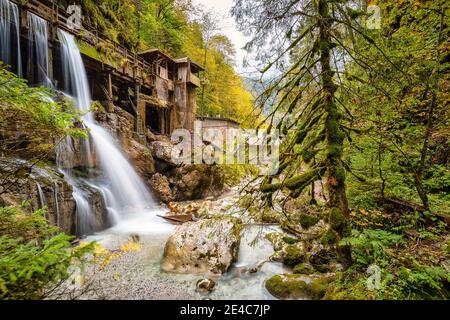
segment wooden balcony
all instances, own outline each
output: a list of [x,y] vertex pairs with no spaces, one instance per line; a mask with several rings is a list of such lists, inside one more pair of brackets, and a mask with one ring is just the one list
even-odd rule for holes
[[198,77],[194,74],[193,73],[189,73],[188,77],[187,82],[197,87],[199,87],[201,86],[201,82],[199,77]]

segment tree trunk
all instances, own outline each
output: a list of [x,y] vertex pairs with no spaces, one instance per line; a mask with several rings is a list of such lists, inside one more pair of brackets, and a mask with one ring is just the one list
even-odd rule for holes
[[[332,21],[329,12],[328,0],[319,0],[319,38],[320,54],[321,76],[324,108],[327,114],[326,120],[327,156],[326,164],[327,166],[327,188],[329,195],[328,205],[330,208],[330,224],[340,239],[348,235],[349,227],[349,211],[345,187],[345,170],[341,161],[343,152],[344,134],[340,125],[341,119],[341,115],[335,103],[334,97],[336,89],[333,79],[333,73],[330,62],[331,48],[332,43],[330,34]],[[341,262],[348,266],[351,262],[350,247],[340,247],[338,252]]]
[[433,124],[433,120],[435,105],[435,98],[433,95],[432,101],[430,107],[428,111],[427,127],[422,148],[421,153],[421,158],[419,166],[414,176],[415,180],[416,188],[423,205],[424,209],[428,211],[429,209],[429,202],[428,197],[423,185],[423,176],[425,169],[425,164],[428,151],[430,137],[432,132]]

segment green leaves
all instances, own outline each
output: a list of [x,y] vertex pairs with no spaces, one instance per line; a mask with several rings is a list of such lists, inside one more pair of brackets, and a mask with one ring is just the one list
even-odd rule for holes
[[90,245],[79,248],[72,248],[71,243],[72,237],[57,232],[57,228],[50,227],[43,216],[43,210],[36,211],[30,214],[26,213],[19,207],[0,207],[0,299],[41,299],[45,297],[45,288],[69,277],[68,267],[77,261],[82,262],[85,255],[93,249]]
[[[9,134],[4,134],[3,138],[6,140],[1,145],[1,150],[6,153],[16,153],[21,156],[28,157],[41,153],[48,153],[49,146],[54,142],[59,140],[67,135],[72,135],[76,137],[86,137],[85,131],[79,128],[75,128],[74,123],[80,120],[81,114],[73,109],[68,102],[53,102],[52,92],[46,88],[31,88],[27,86],[25,80],[17,78],[17,76],[10,72],[0,65],[0,127],[8,130]],[[20,127],[20,138],[18,138],[12,133]]]

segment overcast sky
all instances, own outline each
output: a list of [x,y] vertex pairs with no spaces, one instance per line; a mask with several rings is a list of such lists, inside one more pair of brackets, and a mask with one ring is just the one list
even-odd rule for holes
[[238,31],[233,17],[231,17],[230,11],[233,6],[233,0],[193,0],[198,4],[200,4],[202,8],[207,9],[211,9],[219,15],[221,19],[221,27],[219,32],[227,36],[232,42],[236,48],[236,69],[238,73],[243,73],[249,70],[247,69],[243,69],[242,64],[243,60],[247,53],[241,49],[244,47],[248,40],[242,33]]

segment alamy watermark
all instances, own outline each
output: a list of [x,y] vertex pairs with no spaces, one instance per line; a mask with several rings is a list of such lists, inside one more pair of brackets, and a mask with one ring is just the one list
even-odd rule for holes
[[171,139],[175,146],[172,151],[171,160],[176,164],[249,164],[259,168],[261,175],[273,175],[277,173],[279,168],[279,155],[280,137],[277,130],[269,131],[248,130],[233,128],[204,128],[201,121],[196,121],[193,133],[185,129],[176,129],[172,134]]
[[74,30],[78,30],[82,28],[82,11],[80,6],[76,5],[69,5],[66,11],[68,15],[67,23],[67,27]]
[[379,290],[381,287],[381,269],[379,266],[375,265],[370,265],[372,266],[369,266],[366,272],[369,274],[366,284],[369,291]]

